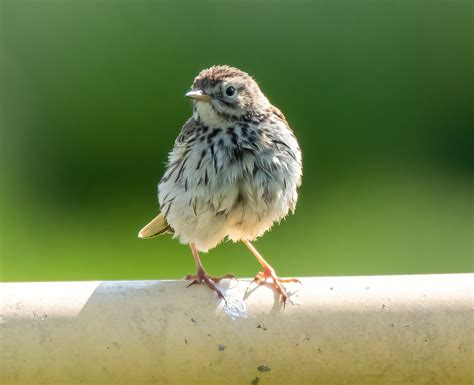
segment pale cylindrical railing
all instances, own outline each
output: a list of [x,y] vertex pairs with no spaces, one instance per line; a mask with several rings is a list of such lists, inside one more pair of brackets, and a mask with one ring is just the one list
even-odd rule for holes
[[204,285],[196,285],[186,288],[187,283],[182,281],[65,282],[49,283],[0,283],[0,385],[29,384],[39,385],[96,384],[104,385],[179,384],[260,384],[325,384],[427,384],[460,385],[473,383],[473,274],[468,274],[441,275],[302,278],[302,285],[288,284],[292,302],[282,309],[270,287],[253,287],[248,279],[221,283],[228,302],[227,307]]

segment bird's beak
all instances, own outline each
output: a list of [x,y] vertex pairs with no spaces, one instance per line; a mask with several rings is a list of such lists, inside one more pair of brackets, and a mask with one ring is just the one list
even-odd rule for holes
[[202,90],[193,90],[191,91],[186,93],[185,96],[196,100],[199,101],[209,102],[211,99],[211,97],[210,96],[205,94]]

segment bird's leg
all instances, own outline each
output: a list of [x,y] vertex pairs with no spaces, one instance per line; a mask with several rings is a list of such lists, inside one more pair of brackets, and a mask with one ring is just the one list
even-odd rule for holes
[[281,302],[285,305],[289,297],[287,292],[281,283],[301,283],[298,279],[294,278],[282,278],[278,277],[275,271],[265,260],[262,256],[248,240],[242,240],[243,242],[256,258],[263,268],[263,272],[258,272],[254,279],[258,284],[264,284],[269,277],[273,281],[272,285],[276,290],[280,297]]
[[190,243],[191,250],[197,267],[197,273],[193,275],[187,275],[184,279],[192,281],[188,286],[199,283],[204,283],[210,288],[217,293],[218,297],[225,300],[225,298],[221,291],[216,287],[215,283],[216,283],[223,279],[229,279],[236,278],[231,274],[226,274],[220,277],[208,275],[204,269],[200,260],[199,253],[194,243]]

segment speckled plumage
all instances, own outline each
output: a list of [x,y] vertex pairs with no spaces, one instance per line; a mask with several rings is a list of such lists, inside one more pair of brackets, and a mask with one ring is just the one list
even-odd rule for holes
[[183,243],[194,243],[200,251],[208,251],[227,237],[233,241],[255,239],[271,227],[273,223],[285,217],[289,210],[294,210],[297,199],[297,189],[301,182],[301,153],[297,142],[282,113],[271,105],[250,76],[235,68],[224,66],[218,66],[202,71],[195,80],[193,88],[205,89],[210,94],[217,94],[231,83],[243,96],[238,108],[220,102],[217,106],[205,101],[193,101],[193,115],[184,125],[169,156],[167,169],[158,187],[160,208],[175,235]]
[[170,153],[165,173],[158,186],[158,195],[161,213],[139,232],[139,238],[149,238],[166,233],[171,233],[183,243],[190,245],[197,268],[197,274],[185,277],[193,283],[204,282],[222,298],[223,294],[214,284],[224,278],[234,277],[229,274],[222,277],[214,277],[207,274],[200,261],[199,251],[208,251],[226,238],[236,241],[241,240],[255,256],[265,270],[257,274],[255,280],[261,284],[270,278],[284,304],[289,296],[281,282],[300,282],[295,278],[285,279],[279,278],[272,267],[267,263],[250,242],[261,235],[295,208],[302,175],[301,153],[298,143],[283,114],[268,101],[252,77],[240,70],[229,66],[214,66],[201,72],[196,78],[190,91],[185,95],[193,99],[193,115],[184,125]]

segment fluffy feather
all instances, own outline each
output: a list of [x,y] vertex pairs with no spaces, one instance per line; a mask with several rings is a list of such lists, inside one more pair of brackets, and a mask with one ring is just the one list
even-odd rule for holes
[[[178,239],[185,244],[194,243],[199,251],[206,251],[214,247],[226,237],[234,241],[256,239],[295,208],[302,172],[300,148],[283,114],[276,108],[272,106],[251,77],[239,70],[230,67],[220,66],[203,71],[193,85],[212,97],[211,102],[194,101],[194,114],[183,127],[169,156],[167,171],[158,186],[160,209]],[[226,98],[224,91],[229,84],[234,86],[239,92],[234,98]]]

